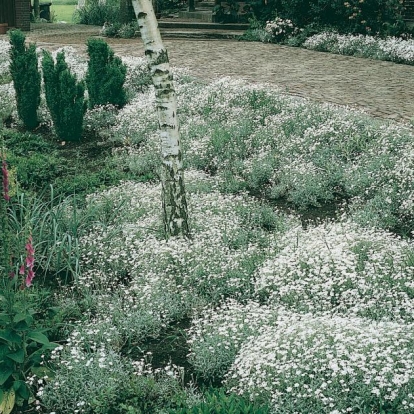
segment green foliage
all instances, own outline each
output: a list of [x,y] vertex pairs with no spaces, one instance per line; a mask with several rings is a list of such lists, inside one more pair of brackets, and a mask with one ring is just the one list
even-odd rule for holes
[[84,223],[82,215],[78,213],[76,204],[73,197],[64,199],[54,196],[53,189],[49,201],[44,201],[38,197],[29,197],[22,193],[16,197],[10,211],[10,220],[15,234],[21,234],[29,226],[35,242],[36,258],[38,278],[58,275],[66,280],[72,280],[79,271],[78,237]]
[[[53,183],[53,191],[56,196],[65,197],[75,195],[82,199],[84,195],[117,183],[121,180],[137,175],[136,171],[128,172],[121,171],[123,166],[108,156],[106,148],[101,147],[97,151],[95,142],[88,142],[81,144],[68,144],[64,146],[58,145],[39,135],[27,132],[23,133],[11,130],[5,129],[3,133],[7,148],[7,157],[12,177],[18,184],[20,190],[32,195],[37,193],[39,198],[46,202],[50,201],[51,193],[51,186]],[[70,163],[66,162],[69,157]]]
[[32,191],[41,191],[45,187],[45,183],[51,182],[65,171],[62,165],[62,161],[57,155],[55,151],[54,151],[49,154],[45,153],[41,153],[31,152],[30,157],[25,158],[21,155],[17,156],[10,152],[9,161],[11,166],[15,169],[17,181],[18,181],[22,188]]
[[46,101],[52,117],[57,136],[64,141],[78,141],[81,139],[83,118],[86,110],[86,105],[84,101],[84,86],[82,82],[77,82],[76,76],[71,73],[65,61],[65,56],[64,52],[58,53],[56,64],[55,64],[50,52],[44,51],[42,64],[44,81],[45,87]]
[[118,2],[113,0],[104,2],[97,0],[90,0],[86,2],[85,6],[76,10],[74,15],[74,19],[77,23],[89,25],[95,25],[102,26],[106,22],[119,22],[119,6]]
[[161,408],[165,412],[164,410],[182,405],[182,401],[185,401],[185,393],[180,383],[176,377],[168,377],[163,372],[150,375],[139,375],[132,381],[128,383],[124,390],[125,401],[120,403],[119,412],[127,414],[143,414],[153,412],[160,412]]
[[238,2],[234,0],[229,0],[229,1],[217,4],[213,9],[213,17],[215,22],[223,23],[246,22],[251,15],[251,10],[249,5],[242,5]]
[[165,14],[170,13],[176,13],[181,10],[185,10],[188,3],[184,0],[158,0],[154,3],[156,3],[156,12],[159,13]]
[[[81,406],[84,413],[89,414],[136,414],[159,413],[171,408],[182,406],[187,396],[180,378],[168,374],[166,369],[155,370],[149,365],[145,365],[146,370],[145,374],[139,368],[141,361],[134,362],[139,372],[135,372],[130,361],[112,350],[100,348],[95,352],[77,349],[71,356],[69,350],[65,350],[58,356],[61,363],[56,373],[55,379],[46,385],[42,399],[42,403],[50,410],[61,412],[74,411]],[[70,375],[71,381],[66,381]],[[72,342],[72,353],[74,348]]]
[[10,41],[11,45],[10,54],[10,71],[16,93],[17,109],[18,113],[26,128],[31,130],[37,127],[38,121],[37,110],[40,104],[40,74],[38,70],[38,62],[36,52],[36,47],[33,43],[25,47],[25,36],[20,30],[14,30],[10,32]]
[[[102,189],[112,185],[116,185],[121,180],[127,178],[123,172],[118,170],[114,164],[109,159],[107,164],[101,163],[95,163],[97,171],[89,171],[79,172],[69,178],[70,177],[62,176],[58,177],[55,183],[56,187],[56,193],[66,196],[73,194],[81,195],[91,193],[98,189]],[[76,163],[80,169],[80,162]],[[89,166],[93,167],[93,163]]]
[[223,388],[211,389],[204,394],[204,401],[191,407],[182,408],[169,411],[169,414],[267,414],[270,412],[269,407],[254,402],[250,402],[247,398],[239,396],[233,393],[227,394]]
[[106,42],[100,39],[89,39],[87,44],[89,59],[86,80],[89,96],[89,106],[92,108],[97,105],[112,104],[122,108],[126,103],[126,92],[124,86],[126,75],[126,65],[124,65],[119,57],[115,57],[113,52]]
[[9,196],[7,165],[3,158],[2,167],[2,179],[3,183],[0,189],[0,237],[1,245],[0,268],[0,411],[4,414],[9,414],[15,405],[20,406],[32,402],[34,394],[27,383],[28,376],[42,372],[42,376],[47,374],[47,369],[44,365],[44,352],[54,348],[55,344],[50,343],[43,329],[37,324],[36,317],[42,297],[36,293],[29,292],[29,288],[35,275],[33,270],[35,260],[31,228],[27,224],[25,215],[21,214],[21,221],[25,224],[18,229],[14,226],[13,205]]
[[112,23],[105,22],[102,29],[102,33],[104,36],[112,38],[113,37],[119,37],[119,31],[122,25],[121,23],[117,22],[110,22]]
[[36,293],[28,293],[27,289],[21,289],[18,283],[18,276],[11,280],[6,274],[1,274],[2,292],[0,299],[0,386],[4,399],[9,397],[6,395],[14,391],[15,397],[15,404],[19,406],[33,398],[33,392],[26,383],[27,376],[41,373],[40,377],[51,373],[43,364],[43,354],[47,351],[53,349],[56,345],[50,342],[43,329],[37,326],[35,309],[39,307]]
[[331,26],[343,33],[353,33],[389,35],[394,36],[407,32],[407,26],[403,18],[404,8],[403,4],[398,0],[350,0],[345,2],[342,0],[276,0],[267,2],[265,6],[259,2],[251,4],[257,18],[263,22],[273,19],[276,15],[284,19],[290,19],[299,27],[304,28],[309,25],[327,26]]
[[81,407],[83,413],[92,414],[104,414],[119,413],[117,408],[122,400],[123,388],[127,387],[132,378],[131,366],[121,359],[119,355],[110,350],[100,349],[97,353],[85,352],[78,352],[79,359],[71,358],[64,351],[62,357],[70,359],[70,365],[61,363],[54,379],[47,384],[42,395],[42,403],[47,407],[48,411],[56,411],[60,413],[69,412],[74,412]]

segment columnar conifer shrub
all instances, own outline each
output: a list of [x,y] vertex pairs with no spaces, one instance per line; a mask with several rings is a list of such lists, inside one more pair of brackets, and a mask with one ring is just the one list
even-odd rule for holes
[[47,105],[50,111],[56,132],[57,136],[64,141],[78,141],[81,139],[83,118],[86,110],[86,104],[84,100],[84,94],[85,88],[83,82],[78,82],[76,76],[72,74],[65,61],[65,56],[64,52],[57,53],[56,64],[49,52],[44,52],[42,64],[46,98]]
[[122,108],[126,103],[126,92],[124,87],[124,83],[126,78],[126,65],[122,63],[121,58],[114,56],[113,52],[106,42],[100,39],[89,39],[87,43],[89,59],[86,80],[89,96],[89,105],[91,108],[97,105],[104,105],[111,104]]
[[35,44],[31,44],[27,47],[25,44],[25,36],[20,30],[15,30],[10,33],[10,41],[11,45],[10,54],[10,70],[16,94],[17,107],[18,115],[23,122],[25,127],[29,129],[34,129],[38,124],[37,110],[40,104],[40,86],[41,80],[38,68],[38,63]]

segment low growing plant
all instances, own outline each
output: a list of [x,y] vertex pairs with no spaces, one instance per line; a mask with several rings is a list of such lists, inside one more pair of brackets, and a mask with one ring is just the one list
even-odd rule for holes
[[191,407],[182,408],[174,410],[170,410],[168,414],[267,414],[271,412],[267,405],[260,404],[250,401],[246,398],[233,393],[227,394],[223,388],[216,389],[212,388],[206,392],[203,396],[204,401],[201,402]]
[[260,335],[250,338],[244,343],[234,363],[226,375],[225,385],[234,393],[271,404],[273,412],[286,414],[303,413],[316,413],[324,414],[356,412],[361,413],[399,413],[410,412],[414,409],[413,350],[414,340],[412,332],[412,325],[399,324],[394,322],[375,323],[362,318],[346,318],[328,315],[315,316],[310,314],[300,315],[287,313],[277,325],[265,327],[261,330]]

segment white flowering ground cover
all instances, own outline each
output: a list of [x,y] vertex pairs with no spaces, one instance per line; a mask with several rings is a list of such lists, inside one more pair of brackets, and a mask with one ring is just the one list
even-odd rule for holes
[[[61,203],[61,226],[65,228],[76,215],[79,224],[76,242],[77,274],[73,281],[56,288],[53,301],[65,319],[59,330],[63,340],[49,358],[55,371],[52,379],[27,378],[30,385],[37,384],[38,413],[166,413],[178,394],[191,406],[202,398],[183,379],[183,367],[174,360],[160,368],[147,350],[154,339],[162,348],[170,328],[185,321],[186,369],[204,381],[222,382],[228,391],[270,404],[272,413],[334,414],[345,413],[407,413],[414,412],[414,246],[410,237],[414,227],[414,168],[413,131],[411,126],[373,120],[359,112],[286,96],[268,85],[251,85],[228,77],[206,85],[192,78],[184,68],[175,70],[186,170],[191,239],[165,239],[162,235],[157,129],[153,90],[146,84],[147,70],[144,60],[123,56],[129,71],[127,81],[129,104],[121,110],[108,106],[87,111],[84,129],[96,131],[102,141],[113,144],[112,156],[119,169],[128,169],[152,181],[129,181],[88,195],[83,206]],[[308,209],[335,202],[338,212],[337,219],[302,225],[299,215]],[[6,78],[0,106],[15,117],[15,104],[11,85]],[[82,78],[86,72],[86,61],[67,48],[68,64]],[[269,203],[280,199],[298,213],[287,213]],[[7,59],[7,43],[0,43],[0,68]],[[154,405],[139,408],[147,399]],[[43,122],[50,123],[45,111]]]
[[339,54],[383,60],[412,65],[414,64],[414,40],[391,37],[383,39],[367,35],[344,35],[334,32],[322,32],[314,35],[306,39],[302,46],[308,49]]

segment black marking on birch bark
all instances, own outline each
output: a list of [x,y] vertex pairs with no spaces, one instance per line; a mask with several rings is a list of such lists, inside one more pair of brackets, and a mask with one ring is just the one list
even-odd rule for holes
[[[158,105],[158,109],[166,111],[168,110],[168,107],[160,105]],[[174,115],[173,116],[174,118]]]
[[161,75],[166,75],[170,72],[167,70],[163,70],[158,68],[154,71],[154,75],[160,76]]
[[[156,86],[157,91],[156,94],[157,98],[161,98],[161,100],[164,96],[167,97],[168,97],[175,91],[171,88],[163,88],[161,85],[158,89]],[[162,88],[164,89],[161,89]]]
[[147,49],[144,54],[147,56],[151,57],[151,56],[156,52],[151,49]]
[[161,124],[160,127],[160,128],[165,129],[175,129],[175,125],[170,125],[172,124],[163,123],[165,124]]
[[145,19],[147,15],[147,13],[143,12],[139,12],[137,16],[138,19]]
[[164,49],[159,52],[159,54],[154,61],[155,62],[152,62],[153,65],[157,65],[165,63],[169,63],[168,54],[166,50]]

